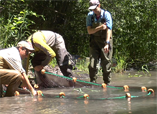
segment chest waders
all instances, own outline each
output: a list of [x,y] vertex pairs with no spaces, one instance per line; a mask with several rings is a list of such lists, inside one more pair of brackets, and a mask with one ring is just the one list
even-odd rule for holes
[[[110,48],[108,53],[106,53],[104,52],[104,48],[106,40],[106,34],[107,36],[106,32],[108,31],[104,30],[100,30],[102,31],[99,31],[95,33],[90,36],[90,57],[89,72],[90,80],[91,82],[95,82],[96,81],[96,77],[97,69],[96,67],[99,61],[100,58],[101,60],[101,64],[103,75],[103,79],[106,84],[110,83],[111,77],[110,78],[111,66],[111,60],[113,51],[113,47],[112,38],[110,40],[110,46],[109,46]],[[93,23],[92,28],[94,28],[100,25],[102,25],[102,23],[100,22],[98,23]]]

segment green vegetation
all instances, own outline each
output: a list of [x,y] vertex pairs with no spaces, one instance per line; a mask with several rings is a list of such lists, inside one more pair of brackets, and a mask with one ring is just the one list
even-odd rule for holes
[[[41,1],[31,0],[1,0],[0,3],[0,47],[3,48],[10,47],[17,44],[21,40],[25,40],[32,33],[37,30],[51,30],[56,32],[62,35],[65,41],[68,50],[71,54],[75,55],[79,55],[83,57],[88,57],[89,51],[89,36],[86,29],[86,17],[88,12],[89,0],[62,0],[58,1],[52,0]],[[157,10],[156,5],[156,0],[117,0],[100,0],[101,4],[101,7],[107,10],[112,14],[113,22],[113,32],[114,48],[114,52],[113,57],[117,60],[117,65],[114,69],[115,72],[122,72],[129,67],[142,68],[142,66],[146,64],[151,61],[156,60],[157,56],[157,39],[156,41],[157,34],[156,29],[157,21],[156,14]],[[82,61],[81,66],[78,67],[86,70],[87,66],[83,66],[85,61]]]
[[52,60],[52,61],[48,64],[54,68],[56,65],[57,67],[57,62],[55,58],[53,59]]
[[78,70],[83,71],[86,73],[88,73],[88,70],[89,60],[85,59],[81,59],[77,62],[76,66]]

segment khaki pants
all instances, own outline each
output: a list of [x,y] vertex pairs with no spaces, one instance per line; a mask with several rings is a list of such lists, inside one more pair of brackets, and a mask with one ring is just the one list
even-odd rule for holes
[[20,85],[22,78],[21,74],[19,74],[21,73],[15,70],[7,69],[0,69],[0,85],[3,84],[8,85],[7,90],[5,96],[14,96],[14,92],[17,90],[19,85]]

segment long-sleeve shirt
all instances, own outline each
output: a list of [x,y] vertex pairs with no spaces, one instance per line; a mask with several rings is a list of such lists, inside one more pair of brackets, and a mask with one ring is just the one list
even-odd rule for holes
[[5,58],[5,60],[8,64],[9,67],[10,65],[10,69],[14,69],[17,70],[22,73],[25,73],[25,71],[22,65],[22,62],[20,54],[17,48],[15,47],[11,47],[13,48],[8,48],[0,50],[0,55],[4,60]]
[[29,43],[30,42],[34,42],[33,43],[33,46],[35,50],[35,52],[41,51],[45,53],[47,55],[45,60],[43,61],[42,61],[41,65],[45,66],[46,65],[56,56],[56,54],[52,48],[54,45],[58,45],[56,43],[56,33],[51,31],[46,31],[42,30],[44,31],[39,31],[34,33],[33,36],[33,37],[32,41],[31,41],[32,35],[28,38]]

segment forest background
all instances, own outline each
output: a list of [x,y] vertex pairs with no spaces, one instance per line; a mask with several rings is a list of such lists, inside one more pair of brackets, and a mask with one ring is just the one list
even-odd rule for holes
[[[89,36],[87,32],[86,25],[86,17],[89,11],[88,9],[89,5],[89,0],[0,0],[0,47],[5,48],[10,47],[15,45],[22,40],[26,40],[29,35],[38,30],[51,30],[60,34],[63,36],[68,51],[73,55],[78,55],[83,58],[88,57],[89,55]],[[154,61],[156,61],[157,55],[157,20],[156,16],[157,16],[156,0],[100,0],[101,6],[102,8],[107,10],[111,13],[113,20],[113,32],[114,50],[113,57],[117,63],[117,71],[119,69],[123,70],[132,67],[138,69],[142,68],[143,66],[147,67],[147,63]]]

